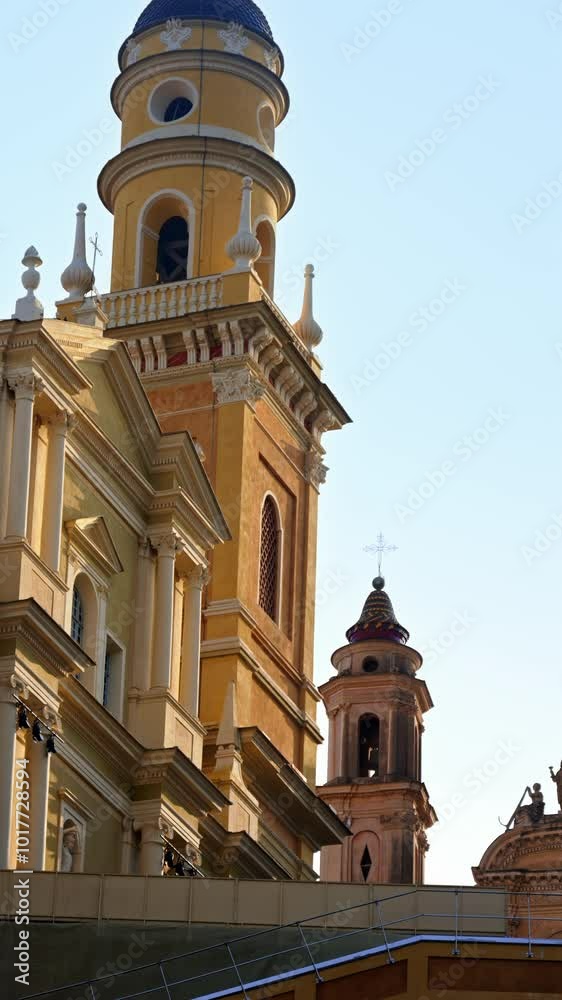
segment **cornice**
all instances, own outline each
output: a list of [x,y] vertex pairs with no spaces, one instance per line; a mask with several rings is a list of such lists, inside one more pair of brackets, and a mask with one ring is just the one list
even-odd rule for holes
[[266,93],[274,105],[277,126],[283,121],[289,109],[290,99],[287,89],[278,76],[264,66],[249,59],[216,50],[191,50],[155,53],[126,68],[114,82],[111,91],[111,102],[116,115],[121,119],[126,98],[134,88],[152,80],[161,73],[190,72],[205,70],[212,72],[223,72],[249,82]]
[[222,808],[230,804],[228,799],[192,761],[176,748],[171,749],[145,750],[139,763],[132,774],[135,786],[148,786],[161,783],[173,794],[175,802],[183,803],[188,808],[195,807],[202,816],[215,808]]
[[[143,749],[141,745],[116,718],[104,708],[84,686],[70,677],[61,688],[62,699],[61,708],[61,718],[73,729],[99,754],[104,761],[120,775],[121,788],[127,787],[127,795],[132,786],[132,770],[141,758]],[[99,773],[92,768],[94,775]]]
[[11,375],[19,372],[17,353],[22,352],[31,352],[33,356],[37,355],[60,379],[63,391],[73,396],[86,389],[92,389],[92,383],[83,373],[79,367],[68,356],[45,326],[35,322],[19,324],[8,338],[7,349],[7,358],[5,359],[6,373]]
[[[125,149],[107,163],[101,172],[98,182],[99,195],[106,208],[112,213],[116,197],[126,183],[148,172],[169,167],[201,166],[216,167],[246,176],[249,169],[249,148],[227,139],[206,137],[156,139],[155,140]],[[295,198],[294,182],[283,166],[271,156],[257,149],[251,148],[251,168],[254,182],[267,189],[278,205],[280,219],[291,209]]]
[[284,709],[301,728],[305,730],[318,745],[324,742],[322,734],[315,721],[308,714],[298,707],[295,703],[270,676],[244,641],[237,636],[201,641],[201,660],[223,655],[236,655],[241,657],[251,669],[257,680]]
[[14,639],[17,645],[21,640],[30,646],[38,655],[41,663],[57,678],[63,679],[81,669],[83,670],[94,665],[92,660],[50,616],[31,598],[19,601],[0,603],[0,639]]

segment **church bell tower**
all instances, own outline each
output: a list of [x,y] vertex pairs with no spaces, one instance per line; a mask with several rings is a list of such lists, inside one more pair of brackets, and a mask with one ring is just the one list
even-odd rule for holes
[[391,884],[422,884],[424,880],[424,860],[428,845],[426,832],[437,820],[422,778],[422,754],[423,716],[433,705],[426,683],[416,676],[423,662],[421,655],[408,645],[409,633],[397,620],[382,577],[377,577],[359,620],[347,633],[348,644],[335,652],[331,660],[338,674],[321,687],[330,724],[329,741],[328,782],[317,791],[350,829],[351,835],[343,844],[322,849],[321,876],[326,881],[361,882]]

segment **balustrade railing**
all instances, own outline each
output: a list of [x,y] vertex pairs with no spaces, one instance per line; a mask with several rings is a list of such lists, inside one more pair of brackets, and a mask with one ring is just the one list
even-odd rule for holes
[[154,321],[171,319],[220,307],[222,303],[223,285],[222,275],[214,275],[190,280],[110,293],[101,296],[101,305],[108,318],[108,330]]

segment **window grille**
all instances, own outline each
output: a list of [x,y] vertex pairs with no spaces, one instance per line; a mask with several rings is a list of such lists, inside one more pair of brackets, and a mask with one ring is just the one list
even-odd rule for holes
[[73,592],[72,607],[71,630],[71,636],[73,640],[82,646],[84,635],[84,608],[82,598],[77,587],[74,587]]
[[268,496],[265,501],[262,512],[261,531],[259,604],[272,620],[276,620],[278,604],[279,535],[278,521],[276,507],[272,498]]

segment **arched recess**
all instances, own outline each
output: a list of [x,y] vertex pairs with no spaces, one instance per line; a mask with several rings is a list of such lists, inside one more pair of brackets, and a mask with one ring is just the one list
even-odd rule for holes
[[[97,593],[94,584],[86,573],[80,571],[74,578],[72,589],[72,602],[71,611],[70,634],[93,661],[97,662],[98,646],[98,628],[99,610]],[[84,675],[83,681],[85,686],[91,693],[95,695],[96,685],[96,672],[93,666]]]
[[262,249],[262,253],[260,257],[254,265],[267,293],[273,298],[274,292],[275,264],[276,238],[274,225],[269,217],[261,217],[256,220],[255,227],[255,234],[261,245]]
[[258,583],[259,587],[258,601],[260,606],[269,616],[272,620],[279,624],[281,613],[281,593],[283,536],[280,510],[277,501],[272,493],[267,492],[264,498],[261,511],[260,528],[259,573]]
[[380,741],[381,727],[379,718],[373,714],[365,714],[359,720],[359,729],[358,733],[359,745],[359,777],[364,778],[380,777]]
[[351,881],[361,883],[376,883],[379,879],[380,855],[380,844],[378,836],[373,831],[363,831],[356,834],[353,838],[351,846]]
[[[177,190],[170,189],[161,191],[151,197],[144,205],[140,213],[138,227],[135,283],[137,287],[147,287],[173,280],[180,281],[193,277],[193,262],[195,238],[195,211],[191,200],[184,194]],[[167,272],[163,282],[159,275],[159,265],[161,265],[163,245],[166,240],[175,266],[176,276]]]

